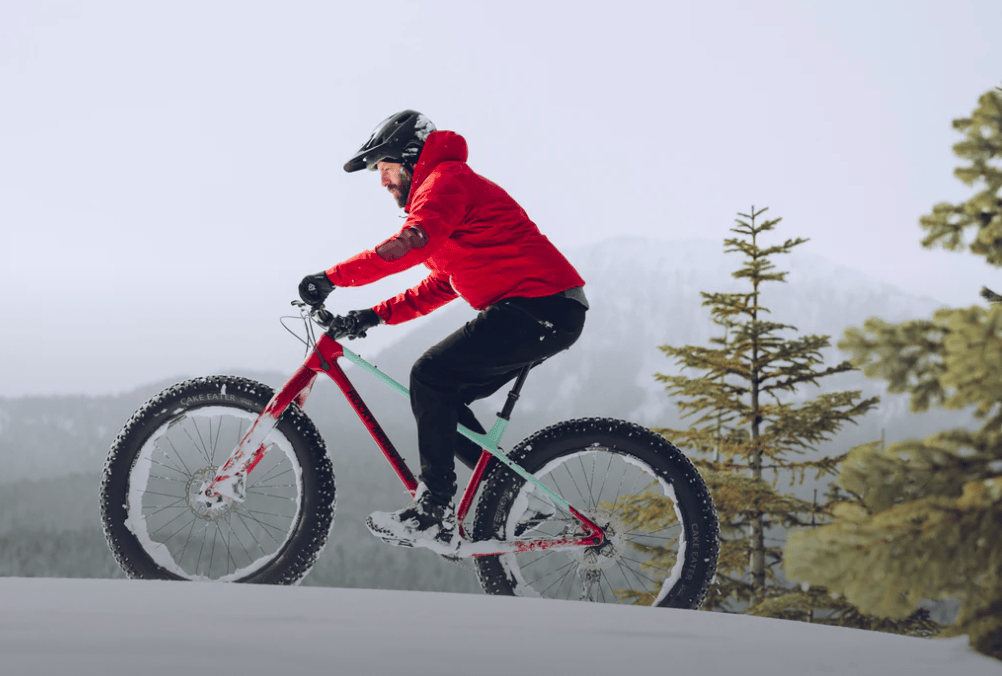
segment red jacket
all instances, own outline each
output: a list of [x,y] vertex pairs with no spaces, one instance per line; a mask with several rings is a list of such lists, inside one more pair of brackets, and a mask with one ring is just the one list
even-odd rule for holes
[[473,172],[466,163],[468,155],[465,138],[451,131],[435,131],[428,136],[415,168],[408,200],[404,208],[409,215],[399,233],[375,247],[328,269],[325,273],[335,286],[361,286],[423,263],[432,273],[415,287],[372,308],[386,324],[397,324],[425,314],[461,296],[479,311],[507,297],[542,297],[585,284],[580,275],[502,188]]

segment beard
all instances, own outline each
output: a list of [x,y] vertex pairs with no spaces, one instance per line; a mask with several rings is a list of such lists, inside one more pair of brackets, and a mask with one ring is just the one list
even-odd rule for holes
[[396,186],[392,187],[391,193],[400,208],[404,208],[407,202],[411,186],[411,175],[405,166],[400,169],[400,183]]

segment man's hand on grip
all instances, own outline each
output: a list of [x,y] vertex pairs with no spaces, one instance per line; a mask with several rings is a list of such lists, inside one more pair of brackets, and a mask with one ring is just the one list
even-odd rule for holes
[[350,311],[347,315],[335,317],[329,327],[341,336],[352,339],[365,337],[367,330],[380,324],[381,320],[374,310],[369,309]]
[[325,272],[321,272],[304,277],[299,286],[299,297],[306,303],[312,306],[317,306],[324,302],[329,294],[334,290],[335,286],[330,281]]

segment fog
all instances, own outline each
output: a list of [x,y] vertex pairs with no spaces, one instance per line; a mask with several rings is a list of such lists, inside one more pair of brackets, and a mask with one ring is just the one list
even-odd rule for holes
[[[300,355],[277,349],[271,337],[301,278],[377,244],[399,228],[402,215],[371,173],[345,174],[340,167],[380,120],[402,108],[415,108],[468,138],[471,166],[507,189],[560,248],[600,241],[611,235],[724,239],[738,211],[767,205],[790,235],[811,238],[805,249],[954,306],[977,302],[977,289],[999,275],[969,256],[921,250],[918,219],[941,200],[963,200],[971,191],[954,178],[952,119],[969,115],[981,94],[1000,83],[1002,8],[993,0],[807,3],[791,0],[760,3],[508,2],[502,6],[457,2],[178,2],[167,5],[104,0],[65,2],[5,3],[0,10],[0,83],[7,103],[0,110],[0,395],[119,392],[161,378],[237,367],[290,369]],[[371,288],[338,292],[335,310],[364,308],[415,283],[423,275],[417,268]],[[408,330],[397,327],[374,340],[391,342]]]

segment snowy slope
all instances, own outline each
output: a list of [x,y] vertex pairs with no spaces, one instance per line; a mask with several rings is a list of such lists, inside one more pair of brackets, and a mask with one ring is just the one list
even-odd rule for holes
[[70,674],[77,676],[212,674],[256,674],[422,675],[637,674],[780,676],[839,676],[879,674],[883,676],[998,676],[1002,664],[969,651],[965,639],[929,640],[757,618],[710,613],[456,594],[132,581],[0,578],[0,673],[13,676]]

